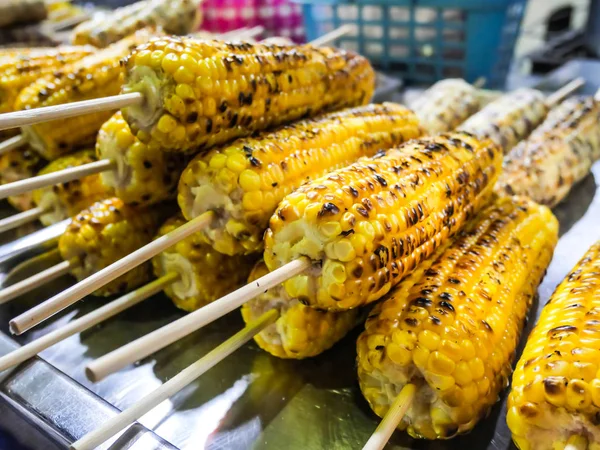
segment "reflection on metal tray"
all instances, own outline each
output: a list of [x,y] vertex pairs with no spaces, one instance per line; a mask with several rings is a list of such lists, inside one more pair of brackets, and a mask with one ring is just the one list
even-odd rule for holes
[[[304,361],[281,360],[264,353],[251,342],[179,393],[144,416],[139,422],[179,449],[332,449],[359,449],[379,422],[360,395],[355,376],[355,340],[361,329],[357,329],[332,349],[316,358]],[[97,384],[89,383],[83,373],[84,366],[92,360],[181,316],[163,294],[144,302],[95,328],[74,336],[42,353],[44,359],[87,389],[71,386],[65,402],[47,405],[45,423],[62,434],[62,439],[69,440],[103,418],[109,407],[102,401],[90,402],[88,389],[120,409],[127,407],[209,351],[244,325],[236,311],[203,329]],[[547,275],[539,291],[540,300],[532,310],[526,336],[552,291],[589,246],[600,237],[597,225],[600,221],[600,191],[595,180],[600,180],[600,163],[595,165],[593,174],[588,176],[555,211],[560,220],[562,236]],[[511,447],[510,435],[505,423],[505,394],[502,400],[471,434],[442,442],[416,441],[396,432],[388,448],[439,449],[506,449]],[[65,278],[20,300],[0,307],[0,325],[4,334],[9,319],[69,285],[70,281]],[[21,343],[30,341],[102,304],[103,300],[90,297],[19,338]],[[26,384],[14,400],[20,407],[39,411],[46,396],[59,396],[68,383],[61,387],[50,376],[41,388],[34,390]],[[61,413],[66,404],[74,405],[79,414],[75,425],[65,422]],[[130,448],[121,441],[110,448]],[[149,444],[145,446],[138,443],[139,448],[155,448]],[[47,366],[48,373],[61,374]],[[5,380],[0,393],[7,391]],[[122,439],[136,440],[128,434]]]

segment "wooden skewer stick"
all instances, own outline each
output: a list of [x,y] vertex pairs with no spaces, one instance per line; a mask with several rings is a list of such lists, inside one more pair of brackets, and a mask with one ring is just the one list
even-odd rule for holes
[[199,231],[208,225],[213,219],[215,215],[211,212],[207,212],[176,229],[142,247],[123,258],[40,304],[34,307],[10,321],[11,332],[15,334],[21,334],[100,288],[113,280],[191,235]]
[[99,380],[129,364],[141,359],[173,343],[232,311],[258,295],[292,277],[307,270],[311,266],[311,262],[308,258],[302,257],[283,266],[229,294],[216,301],[209,304],[122,347],[90,363],[85,370],[91,380]]
[[44,208],[36,207],[0,220],[0,233],[5,232],[36,220],[43,215],[46,211]]
[[480,89],[484,87],[487,82],[487,81],[486,77],[480,76],[482,77],[478,77],[473,83],[472,86],[476,88],[476,89]]
[[0,156],[5,154],[15,149],[25,145],[27,142],[26,138],[22,135],[17,135],[6,140],[0,143]]
[[127,427],[149,411],[165,400],[171,397],[181,390],[235,351],[278,318],[279,314],[276,310],[270,310],[251,323],[194,363],[166,382],[156,390],[140,400],[116,416],[108,420],[104,424],[71,445],[71,450],[91,450],[96,448],[105,441]]
[[585,79],[581,77],[578,77],[568,83],[553,93],[548,96],[546,100],[546,105],[550,108],[555,106],[580,88],[585,85]]
[[0,357],[0,372],[17,365],[36,355],[40,352],[73,335],[88,329],[147,299],[162,290],[166,286],[172,283],[178,279],[179,275],[175,273],[168,273],[162,277],[149,283],[142,287],[119,298],[63,326],[24,346],[17,349],[12,352]]
[[37,176],[3,185],[0,186],[0,199],[25,193],[26,192],[82,178],[86,176],[111,170],[116,167],[116,162],[111,160],[105,159],[74,167],[72,167],[59,171]]
[[0,290],[0,304],[6,303],[44,284],[69,273],[72,269],[78,265],[77,261],[70,260],[72,261],[64,261],[53,266],[19,282]]
[[218,35],[218,38],[224,40],[236,40],[251,39],[258,36],[264,32],[264,27],[260,26],[253,26],[255,27],[238,30],[234,30]]
[[353,30],[353,26],[349,24],[346,24],[335,29],[311,41],[312,46],[320,46],[328,44],[333,41],[349,33]]
[[25,126],[87,114],[104,111],[116,110],[127,106],[142,105],[145,99],[142,94],[135,92],[134,93],[120,94],[113,96],[57,105],[7,113],[0,115],[0,130]]
[[584,436],[575,434],[571,436],[568,440],[564,450],[586,450],[588,447],[588,439]]
[[363,450],[382,450],[406,413],[412,402],[416,391],[416,385],[409,383],[403,387],[383,419],[375,431],[371,436],[363,448]]

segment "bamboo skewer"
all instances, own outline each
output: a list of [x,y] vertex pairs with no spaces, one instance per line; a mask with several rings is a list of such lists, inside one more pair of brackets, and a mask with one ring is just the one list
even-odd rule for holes
[[117,299],[54,331],[1,357],[0,358],[0,372],[19,364],[34,356],[43,350],[46,349],[68,337],[88,329],[147,299],[162,290],[166,286],[174,282],[179,278],[178,274],[170,273],[162,277],[149,283],[142,287]]
[[0,220],[0,233],[5,232],[36,220],[43,215],[46,211],[44,208],[36,207]]
[[6,140],[0,143],[0,156],[5,154],[15,149],[27,144],[26,138],[22,135],[17,135]]
[[352,25],[346,24],[327,33],[311,41],[311,44],[315,46],[321,46],[329,43],[345,35],[350,33],[353,29]]
[[579,77],[574,79],[556,91],[549,95],[546,99],[546,105],[550,108],[556,105],[562,101],[571,94],[575,92],[580,88],[585,85],[585,78]]
[[171,344],[232,311],[258,295],[290,278],[307,270],[312,264],[308,258],[303,257],[285,265],[241,288],[193,312],[122,347],[90,363],[86,368],[86,373],[91,380],[99,380],[127,365],[145,357]]
[[397,427],[413,402],[416,390],[416,386],[411,383],[407,383],[402,389],[390,407],[385,416],[380,423],[363,448],[363,450],[382,450]]
[[280,314],[275,310],[270,310],[244,328],[194,363],[166,382],[154,391],[118,415],[108,420],[101,426],[71,445],[72,450],[90,450],[96,448],[105,441],[131,424],[146,413],[181,390],[235,351],[276,320]]
[[588,440],[585,436],[579,435],[572,435],[569,439],[565,447],[565,450],[586,450],[588,447]]
[[105,285],[120,276],[180,241],[204,228],[212,221],[214,216],[213,212],[207,212],[165,235],[164,235],[130,254],[44,302],[36,306],[10,321],[11,332],[15,334],[21,334],[26,331]]

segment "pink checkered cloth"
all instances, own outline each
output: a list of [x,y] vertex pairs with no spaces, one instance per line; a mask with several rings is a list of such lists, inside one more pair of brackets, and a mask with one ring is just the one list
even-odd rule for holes
[[260,25],[265,28],[265,37],[272,36],[280,36],[289,38],[297,42],[305,42],[302,13],[300,5],[293,3],[288,0],[204,0],[202,4],[203,12],[203,20],[202,29],[212,32],[221,33],[244,27],[251,27]]

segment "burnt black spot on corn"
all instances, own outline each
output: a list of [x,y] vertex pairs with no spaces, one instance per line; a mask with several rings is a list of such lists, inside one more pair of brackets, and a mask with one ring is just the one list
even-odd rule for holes
[[[308,298],[312,305],[326,309],[348,309],[378,300],[422,261],[433,253],[443,240],[457,232],[470,217],[490,199],[493,185],[499,174],[501,161],[501,149],[488,140],[482,141],[461,133],[411,141],[379,158],[365,158],[354,164],[301,187],[282,201],[271,219],[265,242],[265,261],[271,270],[301,256],[309,256],[312,260],[322,262],[322,270],[296,276],[284,283],[290,296]],[[329,202],[336,205],[340,211],[336,215],[318,216],[324,204]],[[420,158],[431,143],[444,144],[441,151],[435,153],[433,158]],[[364,261],[362,277],[356,279],[351,272],[357,261]],[[450,138],[468,142],[475,149],[471,151],[451,143]],[[468,173],[474,183],[458,183],[457,178],[460,173]],[[382,248],[396,248],[393,252],[386,251],[382,258],[377,257],[376,250]],[[356,198],[345,190],[343,186],[352,186],[360,193]],[[444,187],[447,183],[453,187],[453,195],[447,199]],[[340,232],[352,228],[356,232],[345,238]],[[387,187],[376,181],[376,175],[387,179]],[[369,212],[364,206],[366,199],[372,207]],[[393,171],[398,166],[406,167],[400,172]],[[391,223],[391,232],[386,229],[385,222]],[[397,189],[404,195],[390,195]],[[422,173],[422,167],[427,167],[429,175]],[[322,183],[327,189],[314,189]],[[493,158],[489,157],[488,148],[493,150]],[[369,166],[377,168],[375,174]],[[371,263],[373,254],[377,258]]]
[[[178,201],[184,215],[189,220],[211,210],[216,212],[219,218],[202,232],[215,249],[227,254],[256,252],[262,249],[263,241],[262,236],[277,205],[283,198],[306,182],[352,163],[361,156],[370,156],[382,149],[387,149],[400,144],[406,139],[418,137],[421,133],[416,117],[411,111],[399,105],[387,103],[382,105],[370,105],[327,114],[313,119],[308,119],[268,132],[259,133],[255,137],[238,140],[229,145],[213,149],[207,153],[196,156],[183,172],[179,185]],[[344,209],[334,202],[325,202],[319,211],[324,218],[337,215]],[[349,195],[358,196],[358,191],[351,186]]]
[[[399,426],[413,437],[432,439],[446,439],[452,435],[470,431],[495,403],[511,372],[512,361],[532,299],[551,259],[558,237],[558,222],[549,209],[523,197],[500,198],[484,209],[453,239],[447,240],[432,257],[420,264],[415,271],[396,286],[374,309],[357,343],[359,384],[365,397],[376,414],[382,418],[406,383],[416,384],[418,402],[413,402]],[[509,255],[506,274],[498,273],[494,265],[497,255],[503,252]],[[470,250],[475,250],[481,257],[472,261]],[[436,304],[431,300],[442,295],[447,299]],[[483,291],[493,297],[491,303],[483,295]],[[450,279],[460,280],[460,290]],[[500,287],[495,280],[503,281]]]
[[[325,111],[368,103],[373,93],[375,76],[373,70],[366,59],[353,53],[329,48],[315,48],[309,45],[277,47],[269,44],[250,44],[233,48],[228,43],[217,41],[203,41],[185,37],[164,37],[138,47],[127,59],[126,82],[122,92],[141,92],[146,98],[145,105],[125,108],[123,114],[138,138],[144,142],[156,142],[169,151],[190,152],[198,148],[209,148],[272,126],[315,115]],[[187,123],[186,118],[192,113],[198,113],[198,121]],[[224,100],[227,106],[227,111],[221,111]]]
[[[117,198],[110,198],[94,204],[76,216],[59,239],[59,249],[63,260],[75,260],[80,262],[70,273],[79,281],[99,271],[150,242],[155,234],[164,215],[168,213],[169,208],[159,208],[137,209],[127,205]],[[95,292],[99,296],[106,296],[124,293],[141,285],[150,280],[150,263],[143,263]]]
[[553,207],[565,198],[573,186],[588,174],[593,163],[600,158],[600,105],[592,97],[568,99],[550,112],[546,120],[534,132],[531,137],[514,148],[507,156],[504,163],[503,171],[495,190],[502,195],[526,195],[537,202]]

